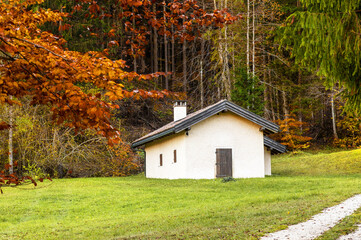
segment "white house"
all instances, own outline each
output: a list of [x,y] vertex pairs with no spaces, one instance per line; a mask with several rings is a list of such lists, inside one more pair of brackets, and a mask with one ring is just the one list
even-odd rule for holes
[[145,156],[146,177],[151,178],[177,179],[181,178],[198,179],[212,179],[218,177],[230,176],[237,178],[263,177],[271,174],[271,154],[286,152],[286,147],[268,138],[264,134],[279,132],[279,126],[227,100],[223,100],[215,104],[187,115],[186,101],[177,101],[174,106],[174,121],[138,139],[132,144],[133,148],[145,145]]

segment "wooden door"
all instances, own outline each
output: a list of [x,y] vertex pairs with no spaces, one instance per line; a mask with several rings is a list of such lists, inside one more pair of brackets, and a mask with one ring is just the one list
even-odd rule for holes
[[232,149],[216,149],[216,170],[217,168],[216,177],[232,177]]

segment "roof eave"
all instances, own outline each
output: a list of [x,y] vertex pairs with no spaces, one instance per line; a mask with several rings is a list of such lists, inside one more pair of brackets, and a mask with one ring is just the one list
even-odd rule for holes
[[149,137],[136,142],[132,143],[131,148],[136,148],[159,138],[164,137],[171,134],[175,133],[175,129],[173,128],[166,130],[157,134],[153,135]]
[[235,104],[231,102],[227,101],[225,103],[228,109],[229,110],[236,114],[241,116],[265,128],[265,131],[275,133],[279,132],[280,129],[278,125],[261,117],[258,115],[249,111],[239,107]]
[[230,111],[237,115],[238,115],[265,128],[265,133],[269,134],[276,133],[280,131],[280,129],[278,125],[267,120],[262,118],[259,116],[249,111],[243,109],[233,103],[228,101],[224,101],[200,114],[193,117],[187,121],[183,122],[180,124],[175,126],[175,131],[176,133],[184,130],[191,126],[192,126],[211,116],[223,111]]
[[264,137],[264,145],[269,148],[270,148],[272,153],[285,153],[287,150],[286,146],[283,145],[265,136]]
[[200,122],[209,117],[219,113],[220,112],[224,110],[225,110],[223,106],[224,102],[220,104],[218,105],[220,106],[214,106],[214,107],[207,110],[198,115],[196,115],[191,118],[190,119],[175,126],[175,132],[177,133],[187,129],[188,128]]
[[247,110],[242,108],[235,104],[224,99],[223,101],[204,111],[176,125],[171,128],[143,139],[135,142],[132,144],[132,148],[135,148],[157,139],[173,133],[178,133],[210,117],[223,111],[229,111],[250,121],[264,128],[264,133],[269,134],[276,133],[280,130],[278,125],[259,116]]

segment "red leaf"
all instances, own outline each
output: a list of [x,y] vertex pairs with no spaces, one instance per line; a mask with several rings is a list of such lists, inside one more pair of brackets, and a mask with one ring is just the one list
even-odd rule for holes
[[10,125],[5,122],[0,122],[0,130],[4,130],[10,128]]
[[9,164],[5,164],[5,169],[8,170],[10,170],[8,169],[12,166]]

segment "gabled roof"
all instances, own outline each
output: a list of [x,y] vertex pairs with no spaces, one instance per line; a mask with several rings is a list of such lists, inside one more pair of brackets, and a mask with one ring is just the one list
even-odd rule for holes
[[271,153],[275,154],[279,153],[283,153],[286,152],[286,146],[283,145],[265,136],[264,137],[264,146],[270,148],[271,152]]
[[279,131],[279,126],[237,105],[227,100],[222,100],[214,104],[200,110],[190,114],[183,118],[179,120],[171,122],[160,128],[138,139],[132,143],[132,148],[140,146],[152,141],[168,135],[178,133],[189,128],[199,122],[212,116],[220,112],[225,111],[229,111],[250,121],[257,124],[262,127],[265,133],[274,133]]

